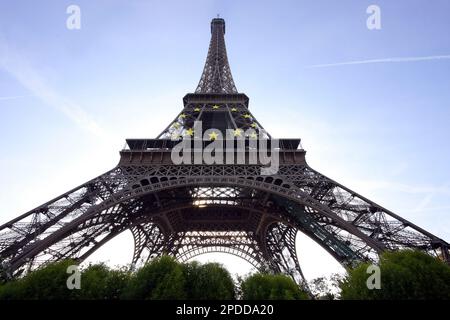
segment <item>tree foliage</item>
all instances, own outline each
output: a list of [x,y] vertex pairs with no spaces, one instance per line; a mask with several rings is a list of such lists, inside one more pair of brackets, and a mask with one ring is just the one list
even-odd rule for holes
[[230,300],[235,298],[235,286],[232,278],[229,272],[221,265],[217,263],[209,263],[201,265],[196,262],[192,262],[184,265],[186,280],[186,293],[189,299],[196,299],[201,300],[205,299],[212,300]]
[[[103,264],[92,264],[81,270],[80,289],[69,290],[67,286],[67,279],[71,274],[67,272],[68,267],[77,263],[69,260],[49,264],[29,273],[23,277],[0,285],[0,300],[11,299],[42,299],[47,300],[58,299],[62,300],[73,299],[93,300],[114,299],[191,299],[226,300],[235,299],[237,289],[230,274],[222,265],[215,263],[200,264],[196,262],[181,264],[171,257],[165,256],[151,261],[135,272],[130,272],[126,269],[112,269]],[[246,278],[242,283],[241,291],[243,299],[306,299],[307,295],[297,287],[291,278],[283,275],[255,274]]]
[[343,275],[336,273],[326,277],[324,276],[316,278],[308,282],[309,289],[316,300],[333,300],[339,297],[340,290],[339,286],[343,279]]
[[369,290],[366,284],[367,278],[371,275],[366,272],[369,264],[364,263],[349,271],[348,275],[341,284],[341,298],[346,299],[392,300],[419,299],[450,299],[450,266],[439,260],[419,251],[407,250],[395,252],[386,252],[381,255],[379,264],[381,280],[381,289],[375,289]]
[[78,298],[85,300],[116,300],[120,298],[129,282],[131,274],[126,268],[112,269],[103,264],[92,264],[82,271],[81,278],[82,280],[80,289],[78,293]]
[[201,264],[194,262],[182,264],[167,255],[158,259],[154,259],[135,272],[130,272],[126,268],[112,269],[103,264],[93,264],[88,266],[80,271],[80,288],[70,290],[67,286],[67,279],[72,274],[67,272],[67,267],[77,264],[73,261],[68,260],[55,263],[51,263],[25,275],[24,277],[0,284],[0,300],[37,299],[43,299],[47,300],[58,299],[64,300],[71,299],[96,300],[113,299],[213,299],[222,300],[235,298],[235,288],[233,280],[230,274],[222,265],[215,263]]
[[61,262],[51,263],[32,272],[28,273],[25,277],[8,282],[0,286],[0,300],[56,300],[60,299],[64,300],[77,298],[78,292],[72,290],[68,290],[66,282],[69,275],[66,271],[69,266],[76,264],[74,261],[66,260]]
[[127,299],[209,299],[214,300],[233,299],[235,295],[235,290],[232,278],[228,271],[222,265],[214,263],[202,264],[195,262],[184,264],[179,263],[174,259],[168,256],[153,260],[136,272],[132,277],[125,291],[123,297]]
[[278,274],[274,275],[270,274],[256,273],[248,277],[241,282],[242,298],[245,300],[299,300],[308,299],[308,295],[298,287],[296,283],[289,277],[284,275]]
[[173,257],[163,256],[148,263],[136,272],[131,278],[128,285],[125,289],[123,298],[128,299],[185,299],[187,298],[185,290],[185,277],[182,266]]
[[[102,264],[90,265],[81,270],[81,289],[68,290],[67,285],[68,274],[66,268],[77,263],[69,260],[49,264],[31,272],[20,278],[0,284],[0,300],[15,299],[140,299],[213,299],[222,300],[235,299],[238,291],[238,297],[245,300],[264,299],[277,299],[281,300],[294,299],[308,299],[307,294],[299,288],[289,276],[263,273],[253,274],[240,281],[240,286],[235,285],[230,274],[222,265],[215,263],[200,264],[196,262],[182,264],[170,257],[165,256],[151,261],[135,272],[131,272],[126,269],[112,269]],[[339,280],[341,299],[450,299],[450,266],[422,252],[407,250],[403,251],[383,253],[380,257],[381,289],[368,289],[366,282],[370,275],[366,272],[370,264],[364,263],[349,271],[347,277],[342,280],[331,278],[319,278],[312,281],[309,285],[316,299],[331,299],[335,297],[334,283]]]

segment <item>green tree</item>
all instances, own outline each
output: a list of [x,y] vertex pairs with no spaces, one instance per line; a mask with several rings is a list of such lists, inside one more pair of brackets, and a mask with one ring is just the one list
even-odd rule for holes
[[229,300],[235,298],[235,286],[232,278],[229,272],[221,265],[217,263],[209,263],[201,265],[197,262],[192,262],[184,265],[184,269],[186,281],[186,291],[188,299],[198,299],[221,300]]
[[108,268],[105,264],[93,264],[84,269],[81,275],[81,287],[79,291],[79,298],[86,300],[105,300],[103,299],[112,300],[119,299],[128,283],[131,274],[125,268],[113,269]]
[[309,288],[312,294],[316,300],[334,300],[339,296],[340,288],[339,286],[343,279],[343,275],[336,273],[326,277],[319,277],[312,280],[308,283]]
[[21,287],[20,289],[21,282],[18,280],[10,280],[12,281],[5,282],[1,284],[0,285],[0,301],[3,300],[16,300],[20,299],[21,300],[25,299],[25,297],[23,297],[23,292],[21,292]]
[[308,295],[298,287],[296,283],[289,277],[285,275],[275,274],[277,275],[257,273],[247,277],[241,282],[242,298],[245,300],[299,300],[308,299]]
[[411,250],[393,252],[386,252],[381,255],[379,263],[381,280],[381,289],[368,289],[366,282],[370,274],[367,274],[368,263],[364,263],[353,269],[348,271],[348,275],[341,283],[341,298],[346,299],[375,299],[379,300],[434,299],[450,299],[450,266],[439,260],[425,253]]
[[0,300],[59,300],[76,299],[78,295],[77,290],[69,290],[67,287],[67,279],[71,275],[67,273],[67,268],[71,265],[77,265],[74,261],[68,260],[59,262],[51,263],[29,273],[22,278],[7,282],[0,287]]
[[126,299],[182,299],[186,299],[185,282],[185,275],[181,264],[171,257],[163,256],[148,263],[132,275],[128,284],[123,293],[122,297]]

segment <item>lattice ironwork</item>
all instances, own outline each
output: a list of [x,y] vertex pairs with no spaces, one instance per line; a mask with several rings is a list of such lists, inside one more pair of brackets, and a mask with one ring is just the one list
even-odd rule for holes
[[211,25],[211,39],[207,57],[202,75],[199,83],[195,92],[198,93],[225,93],[229,94],[233,93],[237,93],[237,90],[233,80],[230,67],[228,61],[224,37],[225,31],[225,20],[218,18],[212,20]]
[[[161,133],[158,140],[127,140],[128,148],[121,151],[121,159],[117,167],[50,201],[0,226],[0,258],[3,270],[11,277],[33,269],[45,263],[70,258],[82,261],[104,244],[120,233],[130,229],[135,247],[132,262],[134,267],[163,254],[170,254],[183,262],[206,252],[224,252],[236,255],[248,261],[256,268],[289,274],[298,284],[305,284],[295,248],[295,235],[300,231],[312,238],[341,263],[347,266],[363,261],[376,261],[381,251],[409,248],[422,250],[450,262],[449,244],[443,240],[314,170],[304,161],[305,152],[297,147],[299,140],[285,140],[280,147],[280,167],[275,175],[262,175],[263,166],[246,164],[214,165],[174,165],[165,154],[170,152],[172,146],[166,138],[185,135],[195,120],[213,119],[204,126],[213,127],[214,113],[222,112],[228,115],[224,127],[232,129],[262,127],[248,110],[248,101],[244,95],[236,95],[228,65],[223,41],[224,23],[214,18],[212,26],[212,39],[204,72],[196,94],[185,96],[183,112]],[[219,95],[209,95],[204,93],[216,92],[218,84],[222,84]]]
[[[244,103],[211,103],[207,104],[187,103],[183,109],[158,137],[162,139],[180,140],[184,137],[189,136],[193,136],[195,132],[194,127],[194,121],[202,121],[203,129],[215,128],[209,121],[205,119],[205,115],[212,114],[224,114],[230,121],[228,128],[240,131],[243,136],[248,129],[254,130],[258,138],[264,128],[257,120],[255,116],[251,112],[245,105]],[[262,137],[271,137],[265,131]],[[225,132],[221,134],[225,136]]]

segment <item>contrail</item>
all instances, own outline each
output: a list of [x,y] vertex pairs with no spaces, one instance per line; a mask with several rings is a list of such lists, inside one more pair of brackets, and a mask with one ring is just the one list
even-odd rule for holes
[[326,64],[321,64],[306,66],[306,68],[318,68],[331,67],[349,65],[367,64],[380,63],[384,63],[407,62],[427,61],[432,60],[441,60],[450,59],[450,55],[439,55],[435,56],[413,57],[397,57],[377,59],[363,60],[334,63]]

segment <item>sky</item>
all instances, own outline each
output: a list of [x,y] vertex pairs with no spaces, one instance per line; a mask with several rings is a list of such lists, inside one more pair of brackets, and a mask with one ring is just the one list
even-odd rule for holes
[[[218,15],[226,20],[226,41],[229,61],[237,89],[250,97],[250,109],[269,133],[277,138],[301,138],[311,167],[448,241],[450,237],[450,124],[450,41],[448,36],[450,4],[448,0],[403,0],[389,1],[341,0],[267,1],[207,0],[185,1],[92,0],[52,1],[0,0],[0,137],[2,145],[0,153],[0,224],[5,222],[113,168],[117,163],[126,138],[155,138],[182,108],[182,96],[195,90],[202,71],[210,38],[210,20]],[[307,279],[342,270],[323,250],[302,235],[297,240],[301,264]],[[131,257],[130,236],[124,233],[93,255],[91,261],[106,260],[111,264],[127,263]],[[223,262],[232,272],[245,273],[251,269],[236,257],[208,254],[199,259]],[[66,27],[68,5],[78,5],[81,10],[81,28],[73,31]],[[369,30],[366,23],[370,15],[366,11],[371,4],[380,7],[381,30]]]

